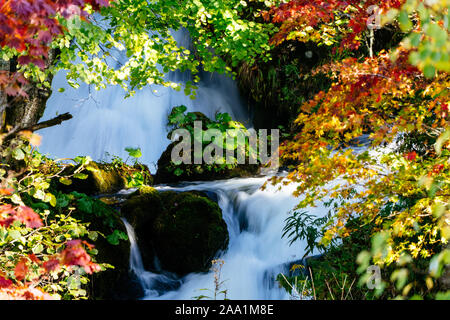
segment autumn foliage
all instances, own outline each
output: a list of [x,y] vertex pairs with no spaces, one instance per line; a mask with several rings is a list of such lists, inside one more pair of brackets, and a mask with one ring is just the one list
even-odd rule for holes
[[[54,299],[54,297],[43,290],[39,287],[39,283],[51,277],[51,273],[57,273],[63,267],[69,268],[76,266],[83,268],[87,274],[91,274],[100,271],[101,267],[92,261],[90,255],[86,252],[85,247],[93,250],[93,246],[85,241],[79,240],[71,240],[65,243],[65,248],[53,255],[46,255],[44,260],[33,253],[21,256],[16,262],[12,270],[13,278],[9,277],[0,269],[0,299],[18,299],[31,300]],[[4,226],[8,230],[9,226],[16,221],[22,224],[27,228],[38,230],[45,226],[40,216],[30,208],[25,206],[15,207],[9,204],[0,206],[0,226]],[[9,190],[1,189],[2,194],[9,194]],[[34,272],[30,271],[34,268]]]
[[[59,36],[63,34],[64,30],[59,19],[69,19],[75,15],[81,16],[83,18],[87,18],[87,13],[84,9],[86,5],[90,5],[94,10],[98,10],[103,6],[109,6],[109,0],[70,0],[64,1],[42,0],[0,0],[0,47],[3,48],[7,47],[15,52],[17,57],[17,62],[21,65],[25,65],[32,64],[42,69],[46,68],[46,60],[48,56],[52,41]],[[0,89],[10,96],[19,95],[25,96],[26,94],[21,88],[26,81],[21,73],[11,72],[3,70],[0,73]]]
[[[331,46],[341,52],[340,59],[333,58],[311,71],[311,76],[324,75],[333,81],[328,91],[321,91],[300,106],[294,137],[284,142],[280,149],[283,162],[290,165],[292,171],[285,177],[273,177],[272,183],[299,183],[295,195],[302,199],[295,210],[300,210],[321,202],[335,203],[331,218],[323,228],[324,233],[319,245],[326,247],[334,240],[348,238],[358,230],[349,222],[359,218],[361,227],[371,225],[372,247],[368,246],[358,257],[362,274],[371,263],[390,270],[392,286],[387,282],[383,284],[393,296],[409,297],[416,293],[423,298],[440,287],[437,280],[442,274],[443,266],[449,263],[448,241],[450,237],[449,157],[450,153],[449,105],[450,95],[448,21],[444,23],[448,8],[448,2],[400,1],[310,1],[294,0],[273,8],[265,13],[265,18],[281,26],[272,39],[273,45],[279,45],[287,40],[310,41]],[[378,32],[372,31],[369,10],[372,5],[377,5],[382,20],[393,23],[398,32],[404,32],[404,40],[394,48],[386,48],[378,52],[367,50],[372,56],[363,55],[358,49],[364,44],[370,46],[370,37],[376,38]]]
[[[66,272],[72,273],[77,268],[81,268],[88,274],[100,271],[100,266],[92,261],[89,250],[93,250],[93,246],[82,240],[71,239],[64,243],[54,244],[44,238],[56,236],[64,227],[68,238],[68,226],[79,227],[75,222],[66,219],[59,227],[57,223],[43,219],[42,213],[38,213],[20,200],[20,184],[11,177],[20,176],[23,172],[14,173],[8,169],[9,175],[4,176],[7,165],[3,163],[4,157],[8,158],[12,155],[19,160],[23,160],[24,151],[23,142],[17,143],[21,139],[12,141],[9,146],[4,145],[2,139],[2,163],[0,167],[1,178],[0,191],[0,233],[2,264],[0,271],[0,299],[15,299],[38,300],[55,298],[54,292],[61,291],[61,287],[55,287],[49,291],[53,281],[61,277]],[[110,0],[70,0],[64,1],[42,0],[0,0],[0,43],[3,60],[14,59],[11,69],[0,70],[0,90],[8,96],[27,96],[24,86],[29,82],[25,74],[20,71],[21,66],[34,66],[42,70],[48,68],[46,64],[53,41],[66,32],[62,22],[76,16],[88,19],[88,8],[95,11],[110,4]],[[26,140],[35,136],[30,132],[23,132],[20,136]],[[32,176],[31,166],[24,169],[29,169],[28,176]],[[24,246],[32,245],[35,247],[23,249]],[[36,181],[42,181],[42,175]],[[21,156],[17,156],[16,152],[20,152]],[[37,245],[35,241],[43,241]]]
[[[362,38],[362,33],[367,30],[369,26],[374,27],[376,23],[376,16],[386,12],[390,9],[395,8],[399,9],[406,0],[396,0],[380,1],[372,0],[364,1],[354,0],[350,1],[330,0],[326,1],[318,0],[293,0],[274,7],[263,13],[263,17],[268,21],[281,25],[279,30],[271,40],[272,44],[278,45],[287,39],[301,39],[302,31],[315,29],[323,33],[328,30],[320,28],[325,25],[335,28],[341,25],[345,26],[339,30],[340,34],[333,33],[332,36],[341,37],[341,49],[349,49],[353,50],[358,49],[361,44]],[[309,37],[305,37],[304,40],[309,40]]]

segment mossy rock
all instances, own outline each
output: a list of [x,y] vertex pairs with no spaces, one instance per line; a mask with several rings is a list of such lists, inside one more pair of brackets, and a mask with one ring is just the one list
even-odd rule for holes
[[[75,191],[89,195],[108,194],[117,192],[125,188],[127,182],[124,173],[119,169],[107,164],[103,164],[94,162],[90,162],[81,173],[86,174],[88,178],[84,179],[72,178],[72,183],[69,185],[65,185],[59,182],[58,181],[57,189],[67,192]],[[79,167],[75,166],[66,170],[63,174],[71,174]]]
[[157,215],[159,215],[163,209],[163,204],[161,199],[160,194],[157,190],[150,186],[145,186],[137,190],[137,191],[130,195],[129,199],[123,204],[121,208],[121,212],[122,216],[126,219],[136,231],[141,225],[152,224]]
[[163,210],[163,203],[158,191],[151,187],[142,187],[139,190],[132,194],[128,200],[124,202],[121,208],[121,214],[134,229],[137,239],[137,243],[140,249],[144,265],[147,266],[152,266],[154,259],[154,250],[152,245],[153,241],[152,232],[152,226],[156,218]]
[[152,269],[155,255],[157,256],[163,269],[182,275],[193,272],[207,271],[212,260],[219,250],[226,250],[228,243],[228,231],[220,207],[201,192],[185,192],[179,193],[171,191],[160,192],[150,187],[142,188],[132,195],[122,206],[122,214],[134,228],[144,264],[147,269]]
[[156,254],[160,260],[163,269],[182,274],[208,270],[212,260],[219,250],[226,250],[229,240],[227,226],[223,219],[221,210],[217,204],[209,199],[196,193],[190,192],[182,193],[168,192],[164,192],[160,194],[167,210],[157,217],[153,227]]
[[[183,181],[207,181],[227,179],[243,177],[249,177],[257,175],[259,171],[259,165],[245,164],[237,165],[231,169],[226,168],[220,169],[218,166],[209,168],[205,165],[187,164],[174,165],[171,160],[172,149],[179,143],[177,142],[172,142],[163,153],[157,163],[158,169],[154,179],[154,184],[173,183]],[[181,174],[176,174],[174,170],[178,167],[181,171]]]

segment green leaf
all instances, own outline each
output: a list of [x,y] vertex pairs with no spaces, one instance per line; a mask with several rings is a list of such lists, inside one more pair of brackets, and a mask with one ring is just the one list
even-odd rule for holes
[[50,200],[48,201],[52,207],[55,207],[57,205],[57,201],[56,197],[52,194],[51,193],[47,193],[47,198]]
[[42,252],[44,249],[43,245],[39,243],[40,244],[38,244],[34,247],[33,247],[32,251],[34,254],[38,254]]
[[72,180],[69,179],[64,177],[61,177],[59,180],[62,184],[66,185],[70,185],[72,184]]
[[128,240],[128,238],[127,234],[119,230],[114,230],[114,232],[106,238],[109,243],[113,245],[118,245],[120,240]]
[[174,170],[174,174],[177,176],[181,176],[182,175],[184,171],[180,168],[178,168]]
[[424,71],[424,75],[428,78],[433,78],[435,76],[436,72],[435,66],[428,64],[424,67],[423,73]]
[[25,158],[25,154],[22,149],[18,148],[17,148],[13,150],[12,155],[14,159],[19,160],[23,160]]
[[91,241],[96,241],[98,237],[98,233],[94,231],[90,231],[88,235],[89,239],[93,240]]
[[128,152],[129,156],[134,158],[138,158],[142,157],[142,153],[140,148],[126,148],[125,150]]
[[74,178],[84,180],[88,178],[88,175],[86,174],[81,173],[77,173],[73,175]]
[[17,230],[10,230],[8,233],[9,236],[14,240],[16,240],[20,238],[21,237],[21,233]]
[[410,19],[409,18],[408,12],[404,11],[401,11],[398,18],[402,31],[407,31],[411,29],[412,27],[412,23]]

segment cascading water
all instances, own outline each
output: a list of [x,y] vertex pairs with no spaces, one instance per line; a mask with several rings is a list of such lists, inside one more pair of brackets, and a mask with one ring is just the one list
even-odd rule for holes
[[[220,290],[227,290],[227,298],[232,299],[258,300],[289,299],[288,293],[277,285],[275,278],[278,273],[286,270],[286,265],[293,261],[301,260],[304,251],[305,243],[299,242],[289,247],[288,240],[281,237],[283,226],[290,210],[298,203],[299,199],[292,196],[295,185],[288,186],[279,191],[274,187],[269,187],[263,192],[260,188],[267,178],[259,178],[234,179],[223,181],[189,183],[179,187],[160,186],[156,188],[161,191],[171,190],[180,192],[196,190],[215,193],[223,213],[223,217],[227,224],[230,240],[228,249],[218,257],[225,262],[220,275],[221,279],[225,281]],[[127,223],[127,227],[132,245],[132,251],[130,259],[131,266],[140,280],[146,292],[144,299],[190,299],[202,295],[212,297],[214,293],[214,272],[195,274],[191,274],[179,280],[180,286],[173,290],[160,291],[154,290],[158,285],[153,279],[171,284],[176,280],[163,274],[152,273],[144,270],[142,264],[132,228]],[[322,207],[310,209],[309,213],[321,217],[328,211]]]
[[[139,91],[132,97],[124,99],[126,94],[123,89],[118,86],[108,86],[105,90],[95,91],[92,86],[82,84],[78,90],[68,85],[63,71],[55,76],[52,86],[54,92],[48,101],[43,120],[51,119],[58,114],[69,112],[74,117],[60,126],[45,129],[39,132],[44,137],[39,151],[47,153],[54,157],[60,157],[64,158],[88,155],[95,160],[108,160],[106,153],[126,159],[127,155],[124,149],[128,147],[140,147],[143,154],[142,162],[149,165],[155,164],[164,150],[170,142],[167,138],[167,118],[172,108],[179,105],[186,105],[189,112],[198,111],[213,119],[216,112],[229,113],[233,119],[247,124],[251,123],[248,113],[242,102],[235,82],[228,76],[201,72],[201,81],[198,85],[197,97],[194,101],[181,92],[160,86],[156,86],[145,88]],[[167,75],[168,80],[180,83],[185,83],[192,80],[192,76],[187,72],[172,72]],[[186,48],[190,47],[190,39],[187,31],[181,30],[174,33],[174,37],[179,45]],[[58,92],[59,88],[64,88],[64,92]],[[120,53],[125,60],[124,53]]]
[[[63,71],[53,81],[54,92],[47,104],[44,120],[51,118],[58,114],[69,112],[75,117],[59,126],[42,130],[43,142],[40,150],[53,156],[66,158],[89,154],[94,160],[108,160],[106,153],[126,158],[125,147],[140,147],[143,154],[142,162],[149,165],[156,163],[162,153],[170,142],[167,138],[167,117],[172,107],[183,104],[187,106],[189,111],[200,111],[212,119],[216,112],[227,112],[235,119],[251,125],[247,111],[243,106],[235,83],[226,76],[203,73],[196,100],[192,100],[182,93],[162,87],[143,89],[133,97],[124,99],[125,94],[121,88],[109,86],[106,90],[96,91],[85,85],[76,90],[67,85]],[[237,179],[217,182],[203,182],[186,184],[175,187],[159,186],[157,189],[183,191],[196,190],[216,193],[230,236],[229,248],[219,255],[225,261],[220,278],[225,281],[222,289],[227,289],[227,299],[289,299],[285,290],[278,287],[274,278],[280,271],[286,271],[286,263],[300,259],[303,255],[304,243],[298,243],[290,247],[287,240],[281,237],[285,218],[299,200],[292,196],[295,186],[291,185],[278,192],[272,186],[264,191],[260,189],[266,178]],[[140,281],[146,292],[144,299],[190,299],[201,294],[212,295],[198,289],[213,289],[214,273],[190,274],[181,279],[160,269],[157,273],[145,271],[132,227],[125,221],[131,245],[130,267]],[[192,79],[188,73],[173,72],[167,75],[169,79],[178,82],[185,82]],[[180,31],[174,34],[180,45],[189,48],[189,38],[186,32]],[[310,212],[320,217],[327,211],[319,206]],[[59,87],[66,90],[62,93],[58,92]]]

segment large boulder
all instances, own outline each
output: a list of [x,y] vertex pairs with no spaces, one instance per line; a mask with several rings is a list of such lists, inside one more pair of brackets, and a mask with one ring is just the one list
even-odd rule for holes
[[246,164],[236,165],[231,168],[223,167],[216,165],[214,167],[205,165],[187,164],[183,164],[175,165],[172,161],[171,157],[173,148],[179,142],[172,142],[163,153],[158,161],[157,165],[158,167],[157,172],[154,178],[155,184],[170,183],[174,183],[182,181],[207,181],[245,177],[249,177],[257,175],[259,171],[259,165]]
[[147,190],[136,193],[122,206],[122,213],[129,223],[134,227],[144,264],[148,269],[152,269],[155,253],[158,258],[162,269],[182,275],[193,272],[207,271],[214,256],[221,250],[225,250],[228,244],[228,232],[226,224],[222,217],[222,213],[217,203],[209,199],[205,194],[198,192],[185,192],[179,193],[171,191],[163,192],[158,192],[154,189],[147,188]]
[[166,208],[157,218],[153,226],[155,249],[163,267],[169,270],[180,274],[198,271],[207,271],[210,265],[212,260],[219,250],[225,250],[228,244],[228,232],[226,224],[222,217],[222,212],[218,205],[204,196],[193,192],[181,193],[169,192],[160,193]]

